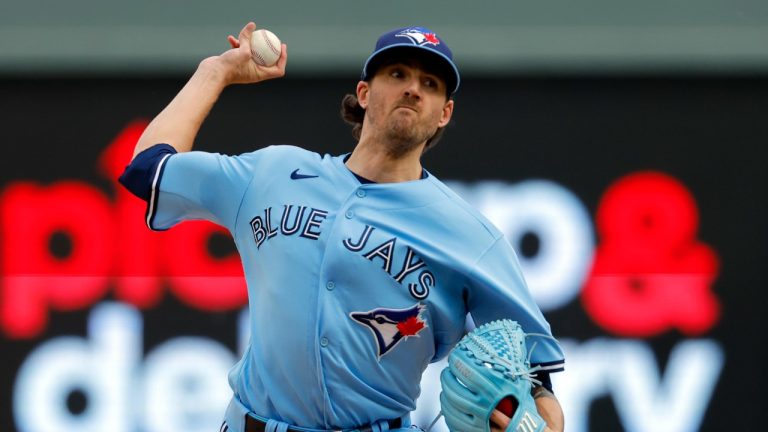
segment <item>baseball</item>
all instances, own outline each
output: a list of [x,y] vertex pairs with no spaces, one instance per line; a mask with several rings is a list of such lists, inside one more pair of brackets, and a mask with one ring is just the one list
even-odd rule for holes
[[263,66],[271,66],[275,64],[280,56],[281,52],[281,41],[275,34],[265,29],[259,29],[252,34],[251,41],[251,52],[253,61],[258,65]]

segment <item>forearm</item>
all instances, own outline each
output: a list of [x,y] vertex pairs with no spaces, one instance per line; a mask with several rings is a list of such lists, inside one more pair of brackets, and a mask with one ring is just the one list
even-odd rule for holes
[[548,428],[544,431],[561,432],[564,430],[564,417],[562,409],[555,395],[543,387],[539,386],[535,388],[534,393],[533,394],[538,413],[546,421]]
[[158,143],[167,143],[180,152],[190,151],[200,127],[225,87],[230,84],[248,84],[284,76],[287,59],[287,47],[282,43],[280,57],[274,66],[258,66],[251,59],[250,40],[256,27],[253,22],[249,22],[241,31],[237,39],[231,35],[227,38],[232,48],[218,56],[210,57],[202,61],[193,76],[171,102],[147,127],[137,143],[134,152],[134,157],[144,150]]
[[191,151],[196,136],[202,124],[226,85],[225,75],[217,65],[216,58],[212,57],[201,62],[197,70],[183,88],[163,111],[155,117],[145,130],[135,146],[134,157],[142,151],[158,143],[165,143],[170,145],[180,152]]

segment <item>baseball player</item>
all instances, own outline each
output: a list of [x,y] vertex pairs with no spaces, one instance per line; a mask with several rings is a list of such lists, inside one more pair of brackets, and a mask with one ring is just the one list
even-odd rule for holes
[[[477,325],[503,318],[515,319],[527,333],[550,335],[550,328],[528,291],[512,248],[496,228],[420,165],[420,154],[433,145],[451,118],[460,77],[449,48],[436,34],[422,27],[399,28],[380,37],[364,68],[355,93],[344,98],[344,116],[360,141],[349,155],[320,155],[292,146],[273,146],[236,156],[191,151],[197,132],[223,89],[233,83],[254,83],[284,76],[287,58],[286,45],[276,65],[264,68],[251,61],[250,40],[256,24],[248,23],[237,37],[228,36],[232,49],[203,61],[186,85],[146,129],[136,145],[134,157],[121,178],[122,184],[147,202],[146,222],[152,230],[165,230],[184,220],[207,219],[226,227],[233,236],[243,264],[249,295],[251,339],[242,359],[232,368],[228,379],[234,394],[221,429],[229,431],[344,430],[377,431],[410,429],[409,412],[415,408],[421,376],[428,364],[444,357],[464,334],[467,312]],[[562,412],[551,390],[548,372],[562,371],[564,358],[559,344],[551,337],[528,339],[531,363],[539,368],[536,407],[552,430],[562,430]],[[495,410],[493,427],[504,430],[510,418]]]

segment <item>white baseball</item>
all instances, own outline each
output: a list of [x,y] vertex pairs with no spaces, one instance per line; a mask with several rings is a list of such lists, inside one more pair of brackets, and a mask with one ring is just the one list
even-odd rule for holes
[[277,36],[268,30],[264,29],[259,29],[252,34],[251,41],[251,52],[253,61],[260,66],[271,66],[275,64],[280,56],[281,52],[281,41]]

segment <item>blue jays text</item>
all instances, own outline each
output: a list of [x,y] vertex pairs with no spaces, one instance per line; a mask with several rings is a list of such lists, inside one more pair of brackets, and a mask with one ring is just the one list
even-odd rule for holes
[[[343,241],[344,248],[352,252],[360,253],[362,257],[371,261],[380,260],[384,271],[390,275],[401,286],[408,276],[421,269],[414,282],[406,282],[410,293],[415,299],[422,300],[428,297],[430,288],[436,286],[436,280],[434,274],[426,268],[426,264],[411,247],[407,247],[400,265],[396,269],[398,273],[393,273],[393,263],[395,259],[395,251],[397,243],[397,237],[392,237],[385,241],[368,247],[369,241],[376,228],[369,225],[365,225],[360,235],[353,238],[348,238]],[[328,211],[311,208],[305,206],[283,205],[279,224],[273,224],[273,207],[266,208],[261,215],[255,216],[250,222],[252,233],[258,250],[266,242],[277,235],[290,236],[297,234],[302,237],[313,240],[319,239],[321,234],[321,225],[328,215]]]

